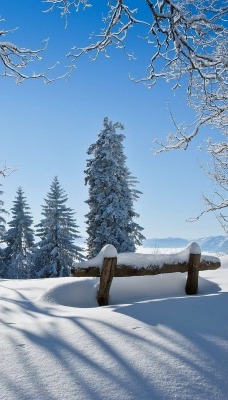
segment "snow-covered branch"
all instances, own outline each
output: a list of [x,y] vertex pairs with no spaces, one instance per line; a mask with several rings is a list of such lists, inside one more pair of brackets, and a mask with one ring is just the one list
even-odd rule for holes
[[16,169],[14,169],[6,165],[4,165],[0,170],[0,175],[4,176],[2,177],[6,177],[8,176],[12,173],[16,171]]
[[[206,209],[201,212],[198,216],[189,220],[191,222],[193,222],[200,219],[203,215],[207,213],[214,212],[220,224],[224,230],[227,235],[228,231],[228,215],[227,210],[228,204],[228,200],[227,198],[223,198],[218,192],[215,192],[214,195],[217,195],[218,199],[219,199],[217,203],[206,196],[204,194],[203,199],[204,200],[206,205]],[[224,213],[225,211],[226,215]]]
[[[94,61],[102,53],[109,57],[108,49],[113,46],[124,51],[130,59],[134,57],[132,51],[129,47],[133,40],[127,41],[130,30],[134,33],[134,28],[140,25],[145,35],[141,39],[148,44],[151,56],[148,65],[145,65],[145,71],[139,79],[134,78],[134,82],[144,82],[150,87],[162,78],[167,82],[174,81],[173,90],[178,89],[182,84],[187,85],[186,96],[188,105],[196,111],[196,122],[190,128],[191,132],[187,134],[187,127],[179,126],[174,135],[170,137],[166,144],[159,142],[160,146],[158,152],[179,148],[187,148],[189,143],[198,133],[202,125],[206,124],[226,132],[227,122],[227,98],[228,32],[225,18],[228,10],[228,6],[216,0],[186,0],[182,1],[174,0],[160,0],[156,1],[144,0],[137,2],[138,8],[134,8],[130,0],[107,0],[99,30],[89,38],[92,40],[83,47],[73,47],[67,56],[71,59],[71,66],[75,67],[78,58],[88,53]],[[91,6],[96,7],[96,2],[84,0],[47,0],[51,10],[55,7],[60,9],[61,14],[65,16],[74,9],[78,10]],[[139,40],[137,30],[135,40]]]
[[55,7],[59,9],[62,16],[66,15],[71,12],[70,11],[71,8],[75,8],[76,11],[79,11],[79,8],[82,7],[84,8],[91,7],[91,4],[87,1],[89,0],[44,0],[44,4],[45,2],[48,6],[46,12],[53,11]]
[[[17,29],[10,30],[6,30],[2,29],[4,30],[0,30],[0,77],[9,77],[14,79],[16,83],[20,83],[27,79],[36,79],[41,78],[45,83],[49,83],[54,80],[59,79],[60,76],[53,78],[49,77],[50,73],[58,63],[52,66],[47,68],[43,71],[38,73],[31,70],[31,64],[35,62],[42,62],[42,53],[46,50],[48,41],[44,39],[42,46],[38,49],[34,50],[25,47],[21,47],[14,43],[7,41],[1,40],[7,36],[7,37]],[[4,22],[4,18],[0,18],[0,24]],[[70,73],[69,72],[62,75],[61,77],[63,77]]]

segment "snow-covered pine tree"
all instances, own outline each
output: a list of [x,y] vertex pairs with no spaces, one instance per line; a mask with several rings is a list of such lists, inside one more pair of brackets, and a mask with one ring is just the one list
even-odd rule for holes
[[14,201],[13,207],[11,208],[12,214],[12,220],[8,224],[10,227],[4,236],[4,240],[7,245],[5,251],[5,257],[7,268],[7,278],[15,279],[16,278],[30,278],[31,249],[34,244],[34,233],[31,227],[33,220],[30,212],[30,208],[27,204],[26,197],[25,197],[21,187],[19,187]]
[[[0,198],[0,241],[2,241],[3,236],[5,232],[5,226],[6,222],[3,216],[1,215],[4,214],[8,214],[6,210],[3,208],[4,204],[4,203]],[[3,191],[1,190],[0,189],[0,193],[1,197],[3,195]],[[1,183],[0,186],[2,187]]]
[[46,204],[42,206],[43,210],[41,215],[45,216],[37,226],[37,234],[41,239],[36,245],[36,250],[34,255],[35,277],[62,277],[70,275],[72,264],[74,260],[83,260],[82,248],[74,244],[75,239],[79,238],[76,221],[74,217],[75,212],[64,203],[69,199],[60,185],[57,177],[55,177],[51,185],[50,190],[45,201]]
[[[4,204],[3,200],[0,199],[0,278],[5,278],[6,268],[4,257],[5,256],[4,251],[5,250],[1,247],[1,243],[4,242],[3,236],[4,236],[6,228],[5,229],[6,221],[2,215],[3,214],[8,214],[6,210],[3,208]],[[1,191],[0,189],[0,195],[4,194],[3,193],[2,189]],[[0,186],[2,186],[1,183]]]
[[88,238],[87,240],[89,257],[94,257],[101,249],[107,243],[115,246],[118,252],[135,252],[135,245],[139,245],[144,238],[141,232],[144,229],[134,222],[134,218],[139,216],[134,210],[133,203],[137,199],[140,192],[134,189],[136,181],[127,167],[122,143],[125,137],[122,133],[116,133],[117,128],[123,130],[123,125],[118,122],[114,124],[105,117],[103,124],[105,128],[99,133],[97,142],[89,147],[87,154],[93,157],[86,161],[87,163],[85,183],[89,185],[89,197],[86,202],[89,206],[89,211],[86,216]]

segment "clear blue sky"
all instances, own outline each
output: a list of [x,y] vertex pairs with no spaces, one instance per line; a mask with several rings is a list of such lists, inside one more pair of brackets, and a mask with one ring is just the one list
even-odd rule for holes
[[[149,90],[142,85],[132,83],[128,77],[129,73],[138,77],[143,74],[146,60],[149,54],[143,44],[129,42],[140,60],[130,63],[122,52],[111,51],[111,59],[101,58],[93,64],[86,56],[79,61],[77,68],[69,81],[62,79],[46,86],[41,80],[27,81],[18,86],[10,79],[0,79],[1,146],[0,155],[0,165],[6,163],[18,170],[9,177],[0,181],[3,184],[5,207],[10,210],[18,186],[22,186],[33,214],[35,223],[39,222],[43,200],[49,190],[52,179],[56,174],[69,197],[68,205],[74,209],[81,234],[85,235],[85,215],[88,210],[85,201],[87,197],[87,188],[84,184],[84,171],[86,164],[86,151],[91,143],[96,141],[98,132],[102,129],[103,118],[107,116],[114,122],[118,121],[125,125],[125,153],[128,158],[127,164],[131,171],[138,179],[139,183],[137,188],[143,192],[135,207],[140,216],[137,222],[145,228],[144,234],[147,238],[156,237],[179,236],[189,238],[224,234],[214,215],[206,215],[198,221],[193,223],[185,222],[188,218],[196,216],[204,208],[202,193],[210,195],[214,192],[211,183],[198,165],[208,161],[205,153],[197,151],[198,144],[210,133],[202,132],[188,150],[168,153],[154,156],[152,150],[154,137],[163,138],[173,128],[167,106],[169,101],[177,121],[190,120],[191,112],[186,106],[183,92],[175,97],[169,87],[164,82]],[[56,13],[41,14],[46,5],[40,1],[30,0],[2,0],[0,14],[6,21],[0,28],[19,28],[15,33],[4,38],[26,47],[38,48],[43,40],[49,36],[49,43],[44,62],[32,67],[38,71],[59,60],[61,65],[56,69],[56,74],[61,73],[63,66],[68,63],[64,56],[74,44],[86,44],[87,33],[95,29],[100,10],[88,10],[77,15],[70,15],[68,29],[64,29],[65,21]]]

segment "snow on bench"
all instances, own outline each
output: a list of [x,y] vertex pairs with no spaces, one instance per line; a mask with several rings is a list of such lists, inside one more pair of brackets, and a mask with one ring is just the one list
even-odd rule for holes
[[199,271],[218,269],[221,264],[219,258],[212,256],[201,255],[201,251],[200,247],[196,242],[192,242],[183,250],[175,254],[151,254],[129,253],[121,253],[117,254],[115,247],[109,244],[103,247],[99,254],[95,257],[89,260],[78,263],[75,262],[72,269],[72,275],[76,277],[100,277],[100,284],[97,296],[99,306],[108,305],[109,293],[113,277],[125,277],[164,274],[162,273],[188,272],[185,289],[187,295],[191,295],[196,294],[198,289],[198,277]]

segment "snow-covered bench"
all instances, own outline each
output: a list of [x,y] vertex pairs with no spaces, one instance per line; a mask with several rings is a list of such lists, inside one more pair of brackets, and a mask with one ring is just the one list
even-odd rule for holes
[[185,289],[187,295],[191,295],[196,294],[198,289],[198,277],[199,271],[218,269],[221,266],[219,258],[212,256],[201,255],[201,251],[200,247],[197,243],[192,242],[183,250],[175,254],[151,254],[129,253],[121,253],[117,254],[115,247],[111,245],[105,245],[97,256],[89,260],[78,263],[74,263],[72,270],[72,275],[76,277],[100,277],[100,284],[97,295],[97,301],[100,306],[108,305],[109,293],[113,277],[119,277],[151,275],[179,272],[187,272],[187,277]]

